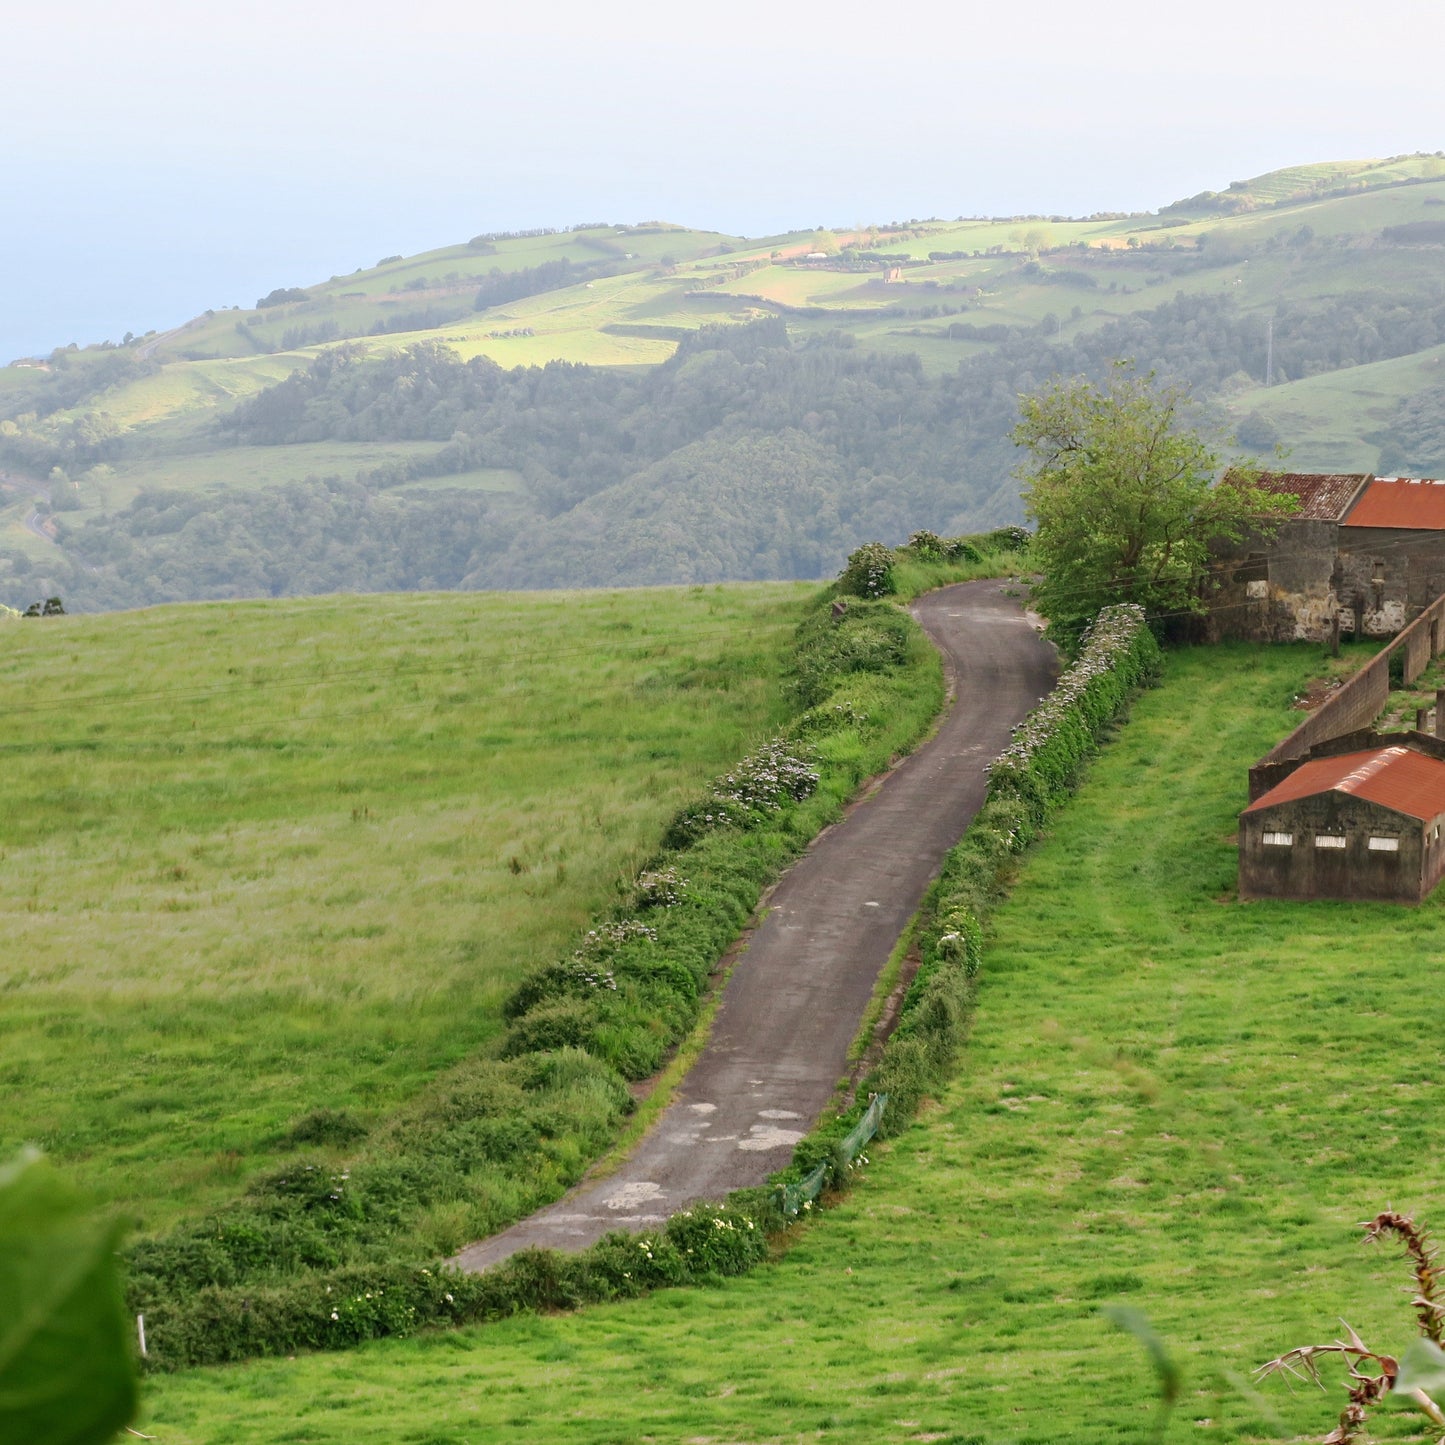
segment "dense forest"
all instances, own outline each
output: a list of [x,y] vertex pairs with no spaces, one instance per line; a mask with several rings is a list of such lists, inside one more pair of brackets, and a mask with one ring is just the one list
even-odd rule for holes
[[[44,574],[23,556],[9,558],[20,591],[59,591],[81,608],[102,608],[176,599],[385,588],[593,585],[826,575],[860,539],[898,540],[919,526],[950,534],[1020,520],[1010,433],[1020,395],[1057,374],[1098,374],[1122,356],[1184,382],[1205,398],[1263,371],[1267,322],[1224,295],[1185,296],[1063,341],[1055,318],[987,337],[994,344],[944,377],[928,377],[917,356],[865,349],[843,332],[792,339],[781,318],[704,329],[684,339],[671,361],[654,368],[598,368],[560,362],[506,370],[484,357],[466,361],[435,341],[375,359],[344,343],[236,407],[218,422],[218,441],[274,447],[317,441],[441,443],[424,458],[252,493],[144,492],[124,510],[74,526],[57,517],[63,552]],[[1445,292],[1413,307],[1368,294],[1338,296],[1316,307],[1282,306],[1274,317],[1275,367],[1304,374],[1415,351],[1445,340]],[[45,429],[0,435],[0,453],[29,468],[112,459],[124,443],[99,419],[52,430],[53,458],[40,448]],[[1426,398],[1404,405],[1379,439],[1400,467],[1440,470],[1445,459],[1438,404]],[[479,492],[446,477],[501,468],[522,478],[515,492]],[[1270,429],[1244,426],[1244,443],[1268,450]],[[42,384],[65,392],[64,371]],[[145,365],[118,353],[116,366]]]

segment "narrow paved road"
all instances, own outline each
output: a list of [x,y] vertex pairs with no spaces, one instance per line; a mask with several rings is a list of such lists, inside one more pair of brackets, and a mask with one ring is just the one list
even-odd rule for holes
[[984,799],[987,765],[1006,746],[1012,727],[1053,687],[1056,659],[1000,581],[951,586],[919,599],[914,612],[944,657],[955,696],[935,736],[906,760],[787,872],[770,898],[768,913],[729,977],[709,1041],[668,1107],[620,1170],[600,1182],[585,1182],[557,1203],[458,1254],[455,1263],[479,1272],[530,1245],[580,1251],[610,1230],[654,1228],[679,1209],[761,1182],[788,1162],[791,1150],[831,1099],[879,973],[937,870]]

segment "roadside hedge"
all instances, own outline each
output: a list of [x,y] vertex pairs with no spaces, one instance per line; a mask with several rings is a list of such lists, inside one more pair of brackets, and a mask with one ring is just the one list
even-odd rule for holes
[[581,1301],[735,1269],[764,1247],[752,1216],[717,1215],[704,1249],[676,1222],[644,1263],[608,1243],[593,1262],[520,1260],[475,1281],[440,1270],[434,1256],[496,1231],[561,1195],[612,1142],[633,1104],[626,1081],[648,1078],[696,1021],[712,973],[755,909],[763,890],[839,811],[858,785],[923,735],[943,699],[937,656],[913,621],[892,605],[859,603],[833,618],[831,590],[820,594],[798,628],[788,680],[798,711],[785,733],[762,744],[679,813],[613,914],[596,921],[564,958],[544,962],[522,979],[504,1005],[507,1029],[493,1052],[465,1062],[357,1145],[354,1120],[303,1119],[288,1144],[311,1138],[330,1151],[293,1159],[252,1183],[233,1205],[128,1248],[130,1307],[145,1316],[150,1368],[165,1369],[351,1342],[452,1318],[478,1319],[551,1301],[556,1291]]
[[[428,1202],[470,1198],[478,1171],[501,1160],[546,1185],[500,1206],[497,1228],[579,1177],[630,1107],[623,1066],[640,1067],[639,1034],[676,1038],[693,1020],[706,972],[749,915],[760,891],[872,768],[853,746],[828,761],[826,743],[873,736],[873,757],[892,735],[848,694],[857,678],[843,670],[833,696],[801,712],[789,736],[817,738],[817,787],[803,800],[729,818],[684,847],[651,860],[631,904],[643,916],[609,919],[580,942],[570,962],[611,973],[618,987],[543,982],[544,969],[520,986],[510,1003],[513,1042],[528,1019],[586,1039],[471,1062],[393,1123],[383,1146],[345,1171],[305,1163],[255,1183],[236,1209],[131,1249],[131,1306],[146,1315],[150,1369],[168,1369],[350,1344],[436,1325],[474,1323],[538,1309],[565,1309],[743,1273],[767,1257],[769,1239],[789,1224],[777,1204],[780,1187],[827,1163],[833,1190],[845,1189],[853,1164],[838,1149],[876,1092],[889,1095],[879,1135],[896,1135],[948,1077],[967,1035],[982,952],[982,920],[1006,889],[1013,863],[1076,784],[1081,767],[1139,690],[1157,678],[1161,653],[1138,608],[1116,607],[1102,612],[1056,689],[1016,730],[1010,746],[990,770],[988,799],[946,862],[925,903],[918,938],[920,961],[878,1065],[857,1092],[857,1103],[814,1129],[767,1188],[735,1192],[724,1205],[693,1207],[647,1235],[611,1234],[578,1255],[528,1249],[481,1275],[465,1275],[407,1250],[406,1222]],[[909,697],[895,661],[891,700],[885,671],[873,676],[873,707]],[[799,630],[799,657],[824,636],[811,616]],[[936,711],[936,701],[916,723],[910,742]],[[862,609],[852,625],[874,625]]]
[[1010,744],[990,768],[986,800],[958,844],[950,851],[921,911],[916,939],[920,960],[878,1064],[858,1090],[854,1105],[815,1129],[797,1147],[791,1166],[776,1177],[776,1184],[796,1183],[826,1161],[834,1189],[846,1187],[849,1162],[836,1158],[836,1147],[861,1117],[871,1094],[888,1095],[878,1135],[890,1137],[908,1126],[921,1100],[946,1082],[967,1035],[983,947],[983,921],[1008,888],[1015,861],[1077,785],[1083,765],[1127,709],[1137,691],[1157,681],[1163,656],[1140,607],[1125,604],[1105,609],[1082,638],[1077,656],[1052,693],[1015,728]]

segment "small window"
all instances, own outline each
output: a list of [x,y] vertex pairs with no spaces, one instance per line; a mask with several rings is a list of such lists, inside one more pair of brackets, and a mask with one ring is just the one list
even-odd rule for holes
[[1368,850],[1384,852],[1399,852],[1399,839],[1395,837],[1371,836],[1368,841]]
[[1347,841],[1344,835],[1317,834],[1315,838],[1315,847],[1322,849],[1344,849],[1347,845]]
[[1383,583],[1385,579],[1385,566],[1383,561],[1377,560],[1373,562],[1373,570],[1372,581],[1376,583]]
[[1289,832],[1263,832],[1262,841],[1265,846],[1273,846],[1288,847],[1293,845],[1293,834]]

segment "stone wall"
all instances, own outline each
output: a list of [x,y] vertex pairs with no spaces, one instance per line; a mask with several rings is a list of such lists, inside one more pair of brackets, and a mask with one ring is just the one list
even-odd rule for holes
[[1260,641],[1328,641],[1338,614],[1343,633],[1369,637],[1391,637],[1437,598],[1445,594],[1445,532],[1431,529],[1354,528],[1331,521],[1295,519],[1282,522],[1272,539],[1253,534],[1216,555],[1207,634],[1211,640],[1236,639]]
[[1211,640],[1235,639],[1273,642],[1329,639],[1339,602],[1332,584],[1338,551],[1338,522],[1296,519],[1283,522],[1271,539],[1252,534],[1215,558],[1215,588],[1209,600],[1207,632]]
[[1355,625],[1366,636],[1391,636],[1445,591],[1445,533],[1436,530],[1339,527],[1338,557],[1331,581],[1341,606],[1351,616],[1345,626]]

